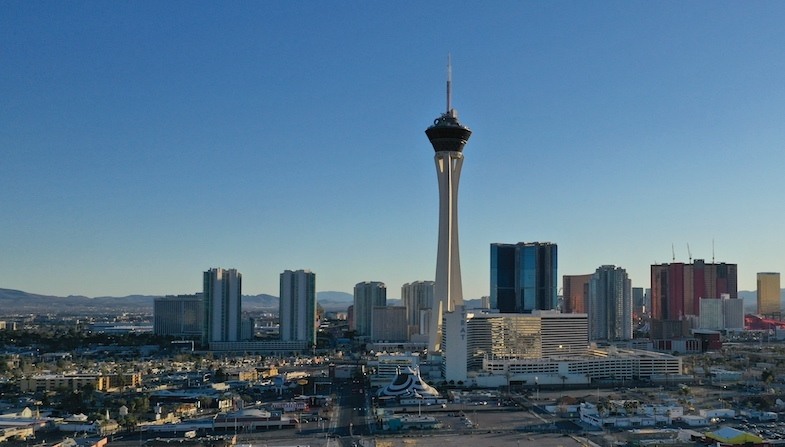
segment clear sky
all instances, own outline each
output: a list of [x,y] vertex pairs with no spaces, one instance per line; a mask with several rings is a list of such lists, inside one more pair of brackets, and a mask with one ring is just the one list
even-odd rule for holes
[[191,293],[201,289],[201,272],[212,267],[237,268],[243,275],[245,294],[278,293],[278,274],[285,269],[310,269],[317,274],[317,290],[350,291],[361,280],[385,281],[390,297],[399,297],[402,283],[434,278],[438,196],[433,151],[423,131],[445,108],[446,54],[452,53],[454,105],[462,122],[475,132],[466,147],[459,199],[461,255],[465,298],[489,294],[489,243],[549,240],[559,245],[559,275],[589,273],[605,263],[626,267],[634,286],[649,287],[649,264],[671,262],[673,243],[677,261],[688,261],[687,243],[694,258],[711,259],[713,239],[717,262],[738,263],[740,289],[753,290],[757,271],[785,271],[785,1],[571,1],[501,2],[235,1],[5,1],[0,2],[0,287],[45,294],[87,296]]

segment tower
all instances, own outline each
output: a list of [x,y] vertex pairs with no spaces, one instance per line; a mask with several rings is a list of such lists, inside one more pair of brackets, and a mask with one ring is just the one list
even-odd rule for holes
[[447,88],[447,105],[446,112],[436,119],[433,125],[427,128],[425,132],[435,151],[435,161],[439,190],[439,220],[437,257],[433,308],[431,314],[428,348],[431,354],[440,350],[442,319],[444,312],[453,311],[455,307],[463,305],[462,286],[460,265],[458,231],[458,211],[457,206],[459,179],[463,162],[463,149],[472,132],[458,121],[457,113],[451,106],[451,65],[448,59]]
[[280,274],[280,304],[279,309],[280,335],[282,341],[306,341],[313,347],[316,343],[316,308],[315,285],[315,274],[308,270],[299,270],[295,271],[287,270]]
[[429,326],[430,313],[433,306],[434,286],[434,281],[415,281],[401,286],[401,296],[402,304],[406,307],[408,324],[413,334],[417,334],[428,335],[427,329]]
[[645,304],[645,293],[643,288],[639,287],[633,287],[632,290],[633,314],[633,318],[640,318],[648,310]]
[[611,265],[605,265],[598,268],[590,280],[588,313],[589,321],[589,339],[615,341],[632,339],[632,306],[631,283],[625,269]]
[[588,313],[589,284],[593,275],[591,274],[583,275],[563,275],[563,304],[562,311],[565,313]]
[[491,272],[490,276],[491,288],[490,307],[504,313],[530,313],[536,310],[551,310],[557,308],[557,245],[549,242],[520,242],[516,244],[491,243]]
[[387,305],[386,286],[383,282],[375,281],[368,281],[357,283],[354,288],[353,300],[354,306],[354,327],[357,335],[362,336],[370,336],[372,331],[373,321],[373,309],[376,307],[384,307]]
[[662,320],[679,320],[688,315],[699,316],[700,298],[720,298],[722,294],[727,294],[733,299],[738,298],[737,279],[737,264],[707,263],[702,259],[696,259],[690,264],[675,262],[668,264],[657,264],[651,265],[651,313],[653,319]]
[[241,319],[241,289],[242,275],[234,269],[213,268],[203,273],[203,294],[204,306],[203,343],[207,344],[211,342],[233,342],[240,341],[242,328]]
[[780,293],[780,274],[776,272],[759,272],[757,275],[757,314],[770,317],[779,317],[781,313]]

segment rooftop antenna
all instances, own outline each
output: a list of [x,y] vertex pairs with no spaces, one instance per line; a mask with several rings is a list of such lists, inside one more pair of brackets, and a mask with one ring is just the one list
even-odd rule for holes
[[687,248],[689,259],[689,263],[692,264],[692,257],[690,247],[688,242],[687,244]]
[[675,250],[673,242],[672,245],[672,262],[675,262]]
[[452,54],[448,53],[447,76],[446,92],[447,94],[447,108],[446,113],[451,114],[452,107],[451,106],[451,80],[452,76],[451,61],[451,55]]
[[715,253],[714,242],[714,238],[712,238],[712,264],[716,263],[715,262]]

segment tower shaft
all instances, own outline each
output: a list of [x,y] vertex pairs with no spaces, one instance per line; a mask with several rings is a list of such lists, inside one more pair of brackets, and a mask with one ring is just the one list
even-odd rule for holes
[[439,187],[439,223],[437,260],[435,282],[434,301],[431,314],[429,341],[429,352],[437,352],[441,346],[441,336],[442,320],[444,312],[453,311],[455,307],[463,304],[458,232],[458,190],[461,170],[463,162],[463,153],[456,151],[441,151],[436,153],[434,158],[436,167]]

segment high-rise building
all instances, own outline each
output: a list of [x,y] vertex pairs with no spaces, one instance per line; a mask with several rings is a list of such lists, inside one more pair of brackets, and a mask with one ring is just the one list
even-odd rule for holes
[[742,331],[744,328],[744,321],[743,300],[737,299],[730,299],[727,294],[719,298],[700,298],[700,305],[699,328],[713,330],[725,330]]
[[757,314],[767,316],[780,316],[781,312],[781,305],[780,274],[773,272],[761,272],[757,274]]
[[371,339],[375,341],[394,342],[404,342],[408,340],[409,335],[407,317],[407,309],[402,306],[390,306],[386,307],[374,307],[372,311],[373,312],[371,333]]
[[428,334],[422,331],[428,326],[428,322],[422,320],[425,318],[430,318],[430,312],[433,306],[434,288],[434,281],[417,281],[404,284],[401,288],[401,297],[403,306],[407,309],[407,323],[410,327],[411,334]]
[[154,300],[154,334],[159,335],[181,337],[194,337],[197,341],[202,335],[204,319],[203,317],[204,309],[203,297],[201,293],[198,294],[159,297]]
[[516,244],[503,244],[497,243],[491,244],[491,293],[490,304],[492,309],[496,309],[504,313],[530,313],[536,310],[552,310],[557,308],[557,245],[548,242],[542,243],[538,242],[526,243],[521,242]]
[[354,288],[354,326],[357,336],[371,336],[373,317],[373,311],[374,307],[383,307],[387,305],[386,290],[386,286],[383,282],[373,281],[367,281],[365,282],[357,283]]
[[241,340],[250,341],[254,339],[255,337],[256,319],[249,317],[243,319],[241,323]]
[[589,283],[593,274],[586,274],[584,275],[563,275],[563,313],[588,313],[588,303]]
[[727,293],[732,300],[738,298],[737,281],[737,264],[707,263],[701,259],[697,259],[691,264],[680,263],[662,264],[651,265],[651,309],[652,319],[659,320],[680,320],[687,316],[699,316],[700,308],[699,298],[716,298]]
[[724,329],[724,320],[722,300],[718,298],[700,298],[700,306],[699,329],[720,330]]
[[242,324],[241,320],[242,298],[241,286],[242,276],[236,269],[213,268],[203,273],[203,281],[204,319],[202,340],[204,345],[213,342],[234,342],[242,340]]
[[315,274],[309,270],[285,270],[280,276],[280,304],[279,308],[280,336],[282,341],[297,341],[306,342],[315,347],[316,341],[317,318],[316,311]]
[[723,312],[725,327],[726,330],[740,332],[745,329],[745,324],[744,299],[732,299],[726,294],[722,294],[721,298],[723,302]]
[[633,287],[632,290],[633,314],[633,317],[642,317],[646,310],[644,289],[640,287]]
[[632,306],[631,283],[625,269],[611,265],[606,265],[598,268],[592,276],[589,288],[589,339],[615,341],[632,339]]
[[425,132],[435,151],[435,160],[439,190],[439,222],[434,301],[431,316],[428,349],[431,354],[440,350],[442,317],[444,312],[451,311],[457,306],[463,305],[462,284],[459,251],[458,224],[458,189],[463,159],[463,149],[472,132],[458,121],[457,113],[451,104],[451,67],[448,62],[447,93],[447,111],[435,120],[433,125],[427,128]]

